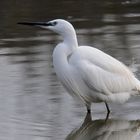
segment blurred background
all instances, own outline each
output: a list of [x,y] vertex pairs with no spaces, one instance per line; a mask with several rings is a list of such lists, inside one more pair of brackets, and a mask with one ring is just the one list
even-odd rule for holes
[[[111,111],[110,119],[107,124],[102,123],[106,115],[106,109],[103,103],[97,104],[93,104],[92,109],[93,122],[89,119],[84,121],[86,114],[86,108],[75,102],[65,91],[58,80],[54,72],[52,64],[52,52],[57,43],[61,41],[61,39],[58,35],[47,30],[27,26],[17,25],[17,22],[24,21],[47,21],[58,18],[66,19],[72,23],[76,29],[79,45],[90,45],[99,49],[111,55],[126,64],[140,80],[140,0],[75,0],[24,0],[1,0],[0,3],[0,140],[54,140],[80,140],[85,139],[90,140],[94,138],[94,140],[103,140],[106,136],[106,131],[110,132],[107,139],[110,140],[114,140],[118,138],[117,140],[140,139],[139,132],[140,134],[140,97],[132,97],[127,103],[122,105],[110,104],[112,112]],[[84,129],[85,127],[89,129]]]

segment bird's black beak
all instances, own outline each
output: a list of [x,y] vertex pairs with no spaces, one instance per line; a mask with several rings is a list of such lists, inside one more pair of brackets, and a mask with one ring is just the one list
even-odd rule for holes
[[51,26],[53,25],[49,22],[18,22],[17,24],[27,25],[32,26]]

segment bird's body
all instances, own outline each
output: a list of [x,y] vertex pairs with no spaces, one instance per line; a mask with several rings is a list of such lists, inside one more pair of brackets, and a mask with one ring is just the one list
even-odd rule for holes
[[116,59],[109,55],[93,47],[87,46],[78,46],[78,43],[75,31],[72,25],[68,22],[64,20],[58,19],[46,23],[47,26],[45,27],[45,23],[40,24],[40,23],[34,24],[36,23],[22,23],[20,24],[35,25],[40,26],[44,28],[47,28],[59,34],[63,37],[63,42],[57,45],[53,53],[53,63],[55,71],[59,79],[68,92],[73,96],[81,100],[87,107],[89,109],[92,102],[106,102],[104,103],[113,102],[117,102],[122,103],[128,100],[131,95],[133,95],[136,90],[140,91],[140,82],[128,68],[128,67]]
[[76,96],[83,101],[87,105],[92,103],[93,102],[115,102],[122,103],[126,101],[130,97],[131,93],[135,93],[131,91],[133,90],[140,89],[140,84],[131,71],[122,63],[112,57],[97,49],[92,47],[86,46],[78,46],[74,48],[73,52],[69,52],[67,49],[69,44],[64,44],[62,43],[57,46],[56,47],[53,54],[53,62],[55,70],[55,71],[59,79],[67,90],[72,96]]

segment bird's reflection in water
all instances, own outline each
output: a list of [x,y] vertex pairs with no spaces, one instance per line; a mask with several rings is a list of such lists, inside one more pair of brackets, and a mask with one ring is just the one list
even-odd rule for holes
[[88,113],[83,123],[80,127],[78,127],[71,132],[67,137],[66,140],[136,140],[137,136],[140,134],[140,120],[118,120],[108,119],[107,121],[103,120],[92,120],[90,115]]

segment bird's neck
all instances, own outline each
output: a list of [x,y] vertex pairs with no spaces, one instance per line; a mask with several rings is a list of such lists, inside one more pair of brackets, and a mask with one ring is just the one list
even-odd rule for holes
[[53,52],[53,64],[56,70],[57,68],[57,71],[60,67],[60,71],[61,73],[61,68],[64,68],[65,71],[69,65],[68,62],[69,64],[68,60],[69,58],[78,46],[77,38],[76,35],[75,31],[71,31],[70,29],[70,32],[66,32],[63,36],[63,42],[57,45]]
[[66,48],[70,51],[68,52],[71,53],[78,47],[78,44],[75,30],[73,29],[68,30],[64,35],[63,33],[63,43],[68,47]]
[[68,46],[71,51],[72,51],[79,46],[78,45],[77,39],[75,34],[72,35],[66,36],[65,35],[63,42],[64,44]]
[[61,67],[66,66],[68,65],[68,60],[69,58],[78,46],[76,35],[71,35],[73,36],[68,35],[63,38],[63,42],[58,44],[54,50],[53,53],[53,60],[54,66],[55,66],[59,67],[57,66],[58,64],[60,68],[61,64],[63,66]]

